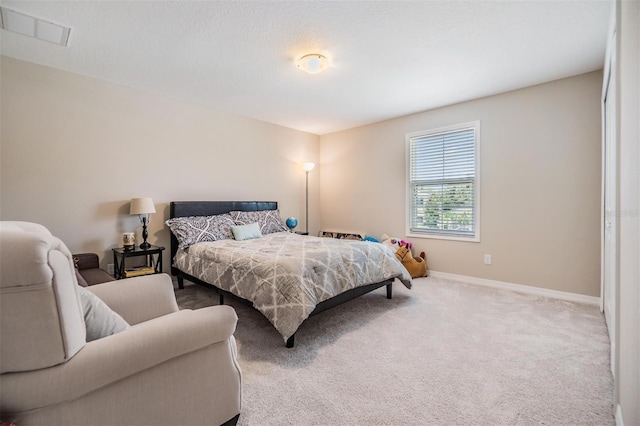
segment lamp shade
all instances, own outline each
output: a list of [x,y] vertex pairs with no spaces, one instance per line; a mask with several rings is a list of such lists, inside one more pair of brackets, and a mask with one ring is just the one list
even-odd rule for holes
[[152,198],[131,198],[130,213],[132,215],[137,215],[154,213],[156,212],[154,204]]
[[313,162],[308,162],[303,164],[303,167],[306,172],[309,172],[314,169],[315,165]]

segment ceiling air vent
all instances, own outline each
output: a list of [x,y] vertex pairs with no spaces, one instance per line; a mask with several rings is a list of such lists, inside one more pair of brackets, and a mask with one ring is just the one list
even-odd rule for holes
[[67,46],[70,30],[70,28],[37,18],[23,13],[8,9],[4,7],[0,7],[1,16],[0,27],[6,30],[27,36],[36,38],[40,40],[65,46]]

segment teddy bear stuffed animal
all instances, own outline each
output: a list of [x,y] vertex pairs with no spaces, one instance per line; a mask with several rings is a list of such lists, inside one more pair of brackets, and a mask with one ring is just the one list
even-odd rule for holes
[[421,252],[419,257],[413,257],[408,244],[398,247],[395,255],[400,261],[407,270],[412,278],[422,277],[427,276],[426,267],[425,253]]

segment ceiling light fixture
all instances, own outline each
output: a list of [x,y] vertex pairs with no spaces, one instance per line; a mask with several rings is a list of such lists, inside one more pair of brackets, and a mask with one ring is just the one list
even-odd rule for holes
[[321,72],[328,67],[328,61],[326,57],[320,54],[307,54],[299,59],[297,62],[297,67],[302,70],[308,73],[312,74],[316,74]]
[[66,46],[69,38],[70,28],[49,22],[26,14],[2,7],[0,7],[0,28],[48,42]]

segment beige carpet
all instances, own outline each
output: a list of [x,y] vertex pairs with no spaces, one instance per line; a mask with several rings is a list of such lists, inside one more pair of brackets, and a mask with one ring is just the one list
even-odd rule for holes
[[[414,289],[408,290],[396,282],[393,301],[386,299],[383,288],[307,320],[297,332],[295,349],[285,349],[282,339],[264,317],[253,309],[233,301],[228,301],[238,312],[239,322],[236,334],[243,377],[243,406],[239,425],[509,425],[613,425],[613,385],[609,367],[609,343],[604,320],[597,307],[492,289],[432,277],[414,280]],[[218,303],[215,291],[188,284],[185,289],[176,291],[180,308],[194,308]]]

